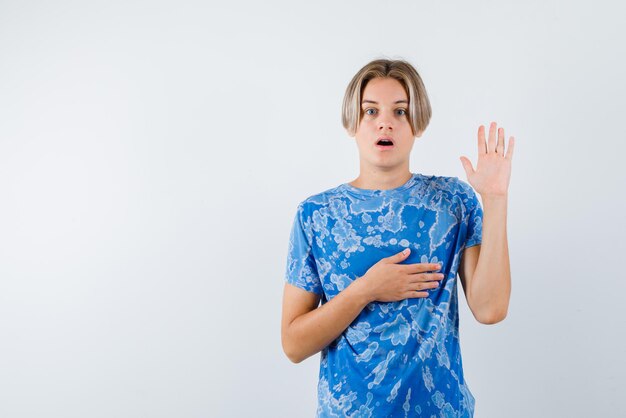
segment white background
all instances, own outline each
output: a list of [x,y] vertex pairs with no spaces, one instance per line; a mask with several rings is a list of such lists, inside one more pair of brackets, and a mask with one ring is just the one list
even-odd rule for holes
[[433,108],[432,122],[412,150],[411,171],[467,178],[458,156],[465,155],[476,163],[478,125],[495,121],[517,139],[509,195],[508,230],[513,284],[508,318],[493,326],[476,323],[461,295],[461,343],[466,380],[476,398],[476,418],[625,416],[624,398],[626,366],[624,299],[624,128],[626,75],[624,13],[619,2],[499,1],[356,1],[329,2],[230,2],[182,1],[0,2],[0,417],[314,417],[319,354],[295,366],[283,353],[280,341],[280,317],[289,231],[298,203],[309,196],[358,177],[358,151],[340,124],[341,103],[346,86],[358,69],[376,57],[411,61],[423,77]]

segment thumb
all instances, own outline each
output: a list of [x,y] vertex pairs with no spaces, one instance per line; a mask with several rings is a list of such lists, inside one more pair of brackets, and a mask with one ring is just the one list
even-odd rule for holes
[[464,156],[461,156],[460,159],[467,176],[468,179],[470,176],[474,171],[474,170],[471,163],[469,159]]
[[410,252],[410,248],[405,248],[404,250],[398,253],[387,258],[387,260],[391,263],[398,263],[404,260],[409,256]]

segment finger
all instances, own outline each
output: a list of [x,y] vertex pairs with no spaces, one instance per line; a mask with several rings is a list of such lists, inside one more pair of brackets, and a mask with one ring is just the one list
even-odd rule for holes
[[390,263],[398,263],[404,260],[409,256],[410,252],[410,248],[405,248],[404,250],[396,254],[386,258],[386,260]]
[[409,279],[409,283],[416,284],[414,283],[429,282],[438,282],[444,279],[444,275],[441,273],[417,273],[415,274],[411,274]]
[[496,140],[496,130],[497,126],[496,122],[492,122],[490,125],[488,141],[487,148],[487,153],[494,152],[495,152]]
[[507,147],[507,152],[505,158],[511,160],[513,155],[515,141],[513,136],[511,136]]
[[414,291],[410,291],[406,293],[406,298],[425,298],[429,296],[429,293],[427,292]]
[[426,272],[433,271],[438,271],[441,269],[441,265],[437,263],[416,263],[412,264],[407,264],[405,267],[404,272],[409,274],[413,274]]
[[466,157],[461,155],[460,160],[461,162],[468,178],[474,173],[474,170],[471,161]]
[[439,282],[420,282],[411,284],[407,291],[418,291],[434,289],[439,287]]
[[502,127],[498,129],[498,140],[496,148],[496,153],[500,156],[504,156],[504,137],[505,139],[504,131],[504,127],[503,129]]
[[485,137],[485,127],[481,124],[478,131],[478,155],[487,153],[487,147]]

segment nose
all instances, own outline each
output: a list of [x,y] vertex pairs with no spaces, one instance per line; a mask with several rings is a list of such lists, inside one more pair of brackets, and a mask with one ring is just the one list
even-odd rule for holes
[[389,121],[384,120],[380,120],[378,124],[378,127],[379,131],[384,131],[388,130],[391,131],[393,130],[393,126],[391,122]]
[[391,131],[393,128],[392,117],[386,113],[382,111],[378,120],[378,127],[379,131],[383,131],[387,130]]

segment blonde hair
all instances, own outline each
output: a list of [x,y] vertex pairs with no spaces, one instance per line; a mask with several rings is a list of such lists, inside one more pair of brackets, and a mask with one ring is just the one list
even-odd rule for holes
[[428,125],[432,113],[430,104],[425,87],[419,74],[411,64],[403,60],[376,59],[367,64],[359,70],[349,83],[345,93],[342,108],[342,124],[351,136],[355,135],[363,115],[361,107],[362,94],[367,84],[371,79],[379,77],[396,79],[401,83],[408,97],[408,118],[414,137],[424,131]]

